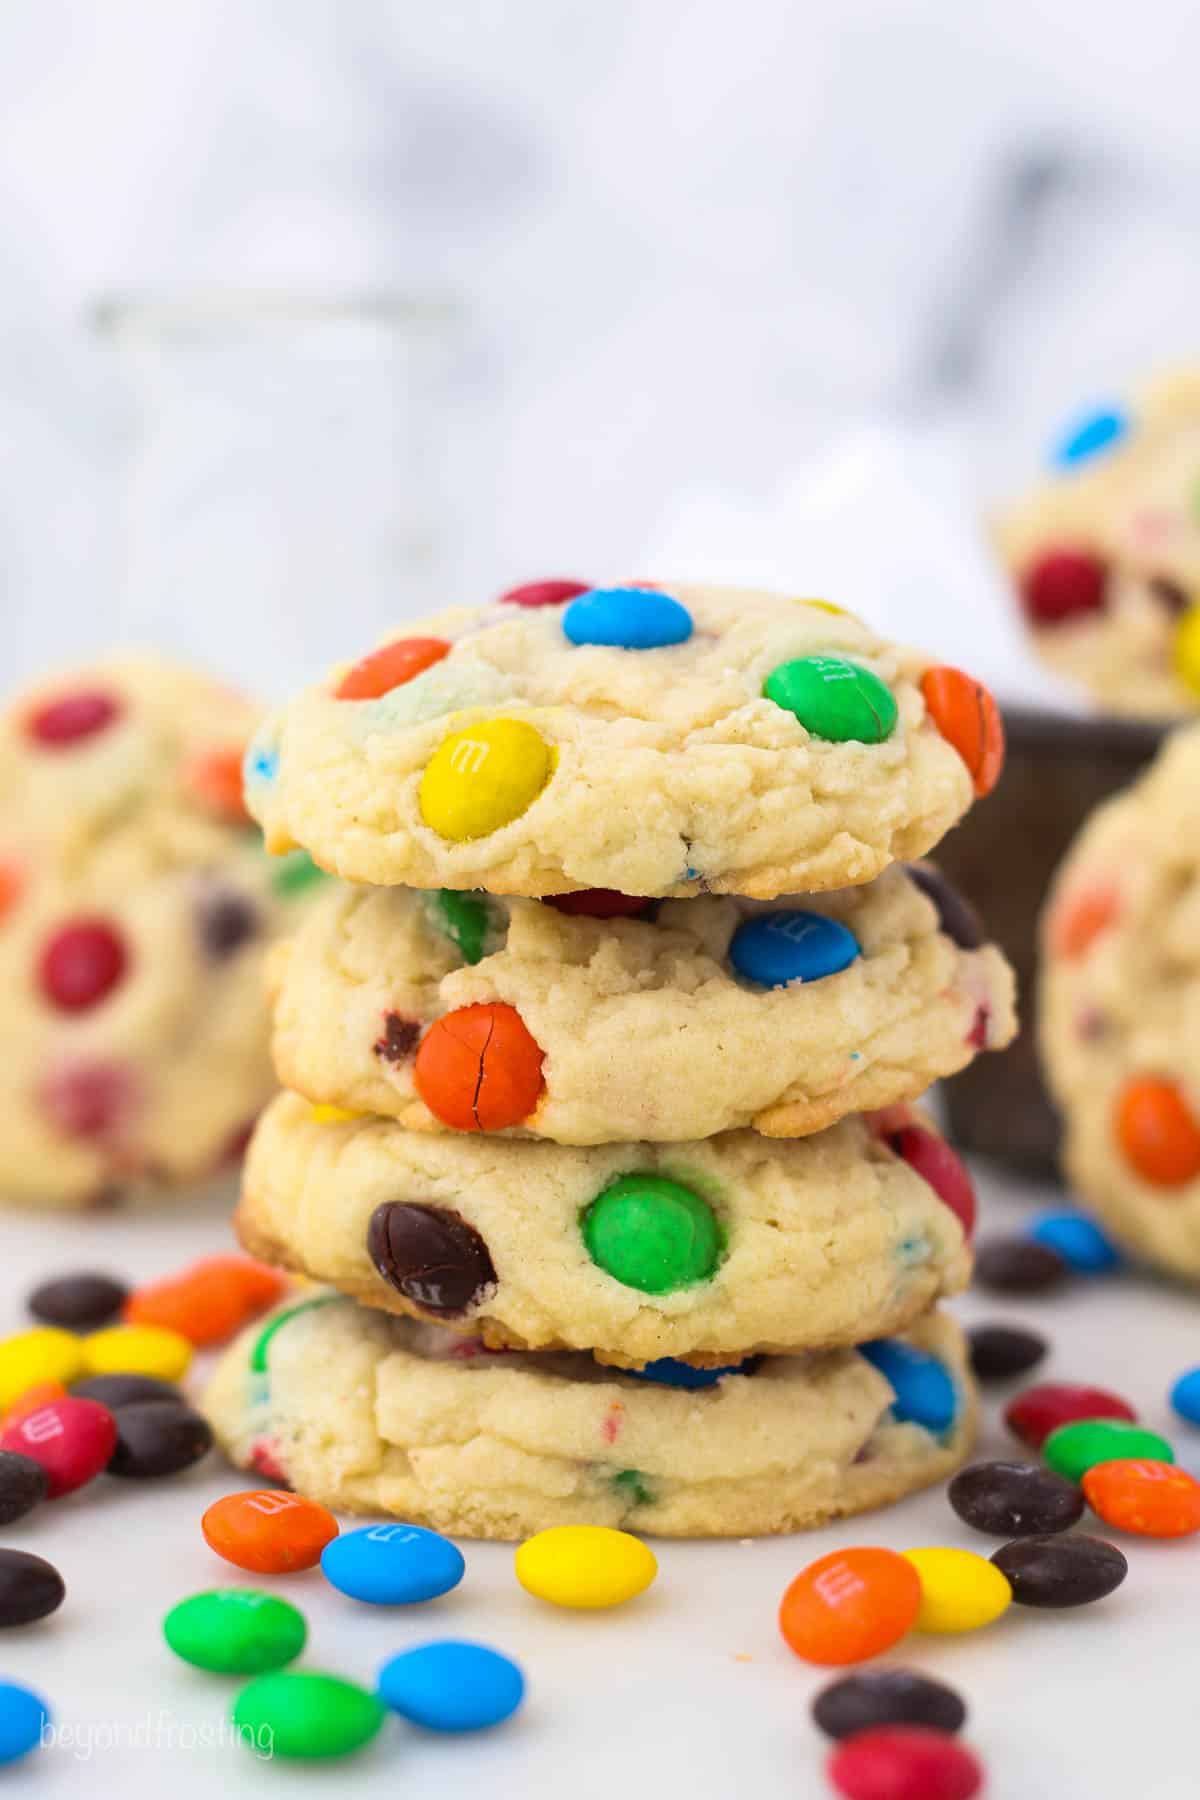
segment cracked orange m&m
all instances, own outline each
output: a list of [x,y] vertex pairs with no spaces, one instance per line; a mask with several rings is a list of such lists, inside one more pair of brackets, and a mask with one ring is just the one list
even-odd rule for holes
[[479,1003],[452,1011],[435,1020],[419,1046],[414,1066],[414,1086],[427,1107],[444,1124],[459,1131],[494,1131],[521,1124],[533,1111],[543,1091],[543,1053],[515,1008],[505,1002]]

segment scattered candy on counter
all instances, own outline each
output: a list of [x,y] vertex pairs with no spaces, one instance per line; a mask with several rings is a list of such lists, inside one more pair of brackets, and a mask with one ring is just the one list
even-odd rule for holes
[[53,1278],[42,1283],[29,1295],[27,1304],[32,1315],[44,1324],[61,1327],[71,1331],[90,1331],[105,1325],[119,1317],[130,1291],[124,1283],[102,1273],[86,1271]]
[[107,1467],[111,1475],[126,1479],[157,1479],[180,1473],[202,1459],[213,1447],[213,1432],[204,1416],[185,1404],[169,1400],[150,1400],[126,1404],[114,1413],[117,1429],[116,1445]]
[[0,1549],[0,1628],[24,1625],[47,1617],[63,1603],[66,1591],[62,1577],[52,1564],[36,1554],[10,1549]]
[[1013,1597],[1010,1584],[993,1564],[973,1552],[949,1547],[930,1547],[910,1550],[903,1554],[918,1574],[921,1590],[920,1608],[914,1626],[919,1632],[951,1634],[976,1630],[999,1618],[1007,1609]]
[[954,1735],[963,1727],[967,1716],[966,1704],[952,1688],[922,1673],[901,1668],[884,1668],[861,1671],[835,1680],[819,1692],[812,1705],[812,1716],[819,1729],[831,1738],[840,1739],[865,1730],[897,1724],[921,1726]]
[[657,1560],[643,1540],[617,1529],[593,1526],[563,1526],[547,1529],[525,1540],[516,1551],[515,1570],[519,1584],[536,1597],[566,1608],[599,1609],[623,1604],[646,1590],[657,1576]]
[[385,1708],[375,1696],[354,1683],[327,1674],[305,1671],[289,1671],[264,1674],[243,1689],[232,1710],[236,1730],[250,1748],[269,1744],[271,1755],[304,1759],[341,1756],[362,1748],[377,1734],[385,1719]]
[[272,1269],[247,1257],[230,1254],[203,1258],[178,1273],[134,1290],[125,1303],[124,1316],[129,1324],[167,1329],[199,1347],[225,1343],[253,1318],[277,1304],[286,1290],[286,1280]]
[[0,1411],[6,1411],[26,1390],[39,1383],[53,1381],[67,1385],[84,1372],[84,1355],[80,1340],[72,1334],[53,1326],[41,1326],[0,1340]]
[[89,1376],[72,1384],[71,1392],[75,1396],[96,1400],[115,1413],[125,1407],[145,1402],[168,1401],[180,1405],[185,1404],[182,1392],[177,1386],[153,1376],[127,1373]]
[[1135,1535],[1166,1538],[1188,1536],[1200,1531],[1200,1484],[1191,1475],[1169,1463],[1149,1460],[1119,1459],[1094,1465],[1083,1476],[1082,1491],[1088,1505],[1106,1524]]
[[388,1523],[343,1532],[325,1545],[320,1558],[321,1570],[331,1584],[350,1597],[371,1605],[394,1606],[429,1601],[450,1591],[461,1582],[465,1569],[464,1557],[452,1542],[434,1531],[402,1523]]
[[1099,1274],[1111,1272],[1121,1266],[1122,1258],[1116,1246],[1095,1220],[1080,1212],[1055,1212],[1041,1215],[1034,1223],[1031,1232],[1033,1240],[1055,1251],[1074,1272],[1086,1274]]
[[192,1360],[193,1346],[189,1340],[176,1331],[148,1325],[117,1325],[93,1333],[84,1339],[82,1345],[87,1375],[141,1374],[172,1382],[182,1378]]
[[973,1529],[994,1536],[1009,1538],[1030,1535],[1046,1535],[1069,1529],[1084,1515],[1084,1497],[1077,1486],[1038,1464],[997,1461],[969,1466],[954,1476],[949,1485],[947,1497],[955,1513]]
[[1200,1368],[1192,1368],[1177,1378],[1170,1391],[1170,1403],[1174,1411],[1189,1424],[1200,1425]]
[[997,1323],[985,1323],[969,1328],[967,1335],[972,1371],[980,1382],[1004,1381],[1028,1372],[1045,1359],[1049,1349],[1045,1339],[1028,1329]]
[[1113,1419],[1134,1422],[1137,1417],[1132,1407],[1120,1397],[1098,1388],[1076,1384],[1047,1382],[1030,1388],[1017,1395],[1004,1410],[1004,1422],[1012,1433],[1031,1448],[1039,1450],[1050,1435],[1062,1426],[1079,1421]]
[[1045,1291],[1066,1280],[1069,1271],[1067,1263],[1057,1250],[1031,1239],[1015,1237],[988,1240],[978,1246],[975,1263],[975,1280],[980,1287],[1000,1293],[1024,1294]]
[[481,1644],[447,1639],[421,1645],[401,1653],[385,1665],[379,1675],[379,1696],[389,1708],[411,1722],[432,1731],[455,1733],[484,1729],[505,1721],[518,1709],[525,1695],[525,1678],[516,1662]]
[[826,1769],[833,1788],[847,1800],[969,1800],[981,1790],[984,1771],[974,1756],[951,1735],[915,1726],[895,1726],[868,1730],[843,1740],[831,1754]]
[[228,1495],[209,1506],[201,1521],[203,1536],[216,1553],[241,1568],[260,1573],[284,1573],[315,1567],[326,1545],[339,1534],[338,1522],[327,1509],[298,1495],[274,1490],[251,1491]]
[[40,1464],[47,1476],[49,1499],[55,1499],[81,1488],[104,1471],[116,1447],[117,1427],[114,1415],[96,1401],[67,1395],[0,1427],[0,1450],[15,1452]]
[[1059,1426],[1046,1439],[1042,1446],[1042,1454],[1051,1468],[1071,1481],[1081,1482],[1085,1474],[1098,1464],[1131,1458],[1173,1463],[1175,1454],[1169,1443],[1159,1435],[1126,1420],[1117,1418],[1090,1418]]
[[259,1674],[279,1668],[294,1660],[306,1646],[307,1625],[302,1612],[282,1598],[244,1588],[211,1590],[193,1595],[174,1606],[163,1621],[163,1634],[170,1649],[183,1660],[212,1672],[235,1674]]
[[815,1560],[794,1579],[783,1596],[778,1619],[783,1637],[798,1657],[823,1666],[843,1666],[867,1660],[899,1642],[915,1624],[922,1602],[921,1579],[912,1563],[899,1554],[883,1548],[859,1547],[830,1553]]
[[49,1477],[41,1464],[25,1454],[0,1449],[0,1524],[12,1523],[26,1515],[49,1496]]
[[0,1765],[12,1764],[40,1745],[51,1716],[48,1707],[36,1693],[20,1684],[0,1680]]
[[1087,1605],[1108,1595],[1124,1580],[1128,1567],[1126,1559],[1116,1547],[1090,1536],[1067,1534],[1019,1539],[996,1551],[991,1560],[1010,1588],[1012,1599],[1020,1605],[1050,1609]]

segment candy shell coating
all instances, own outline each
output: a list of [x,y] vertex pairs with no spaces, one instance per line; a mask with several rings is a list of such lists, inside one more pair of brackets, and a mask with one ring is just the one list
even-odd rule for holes
[[812,655],[781,663],[766,677],[763,696],[794,716],[814,737],[831,742],[857,741],[870,744],[883,743],[893,734],[898,718],[898,706],[889,688],[872,671],[839,655]]
[[817,1694],[811,1709],[815,1724],[829,1737],[840,1740],[863,1731],[900,1723],[953,1734],[961,1729],[967,1717],[967,1707],[955,1690],[920,1672],[899,1668],[884,1667],[864,1670],[836,1679]]
[[586,1249],[595,1264],[622,1284],[654,1295],[671,1292],[709,1278],[720,1260],[724,1239],[715,1214],[703,1197],[669,1178],[650,1174],[630,1174],[612,1180],[583,1213],[581,1228]]
[[859,1346],[859,1353],[879,1371],[894,1389],[895,1397],[891,1410],[896,1421],[916,1424],[935,1434],[945,1432],[954,1421],[958,1404],[954,1383],[945,1367],[934,1358],[899,1339],[882,1339]]
[[660,591],[633,587],[595,589],[571,601],[561,619],[565,636],[576,645],[600,645],[631,650],[659,649],[688,641],[694,629],[690,613],[679,601]]
[[518,1581],[529,1593],[552,1604],[575,1609],[601,1609],[626,1603],[647,1589],[657,1574],[657,1560],[646,1544],[631,1534],[608,1527],[586,1526],[560,1526],[543,1531],[522,1542],[515,1555],[515,1570]]
[[807,1566],[790,1582],[780,1604],[779,1626],[785,1640],[796,1655],[819,1666],[844,1666],[868,1659],[892,1647],[913,1627],[921,1604],[921,1583],[916,1571],[905,1558],[886,1548],[857,1547],[828,1553]]
[[332,1757],[353,1753],[377,1735],[386,1715],[381,1702],[365,1689],[334,1676],[310,1671],[288,1671],[266,1674],[251,1682],[239,1695],[232,1712],[235,1729],[251,1750],[269,1745],[270,1755],[304,1759]]
[[487,836],[524,814],[545,788],[554,771],[558,752],[526,721],[501,718],[480,721],[447,736],[433,754],[422,775],[417,797],[423,823],[443,838],[453,842],[466,842]]
[[1187,1422],[1194,1425],[1200,1425],[1200,1366],[1186,1372],[1175,1380],[1170,1393],[1170,1403],[1174,1411]]
[[921,1586],[921,1603],[914,1629],[933,1634],[956,1634],[981,1628],[999,1618],[1012,1602],[1012,1589],[1008,1580],[994,1564],[973,1552],[949,1547],[926,1547],[902,1553],[917,1572]]
[[13,1763],[39,1746],[51,1716],[47,1705],[34,1691],[14,1682],[0,1681],[0,1766]]
[[1171,1445],[1160,1435],[1122,1419],[1091,1419],[1076,1421],[1059,1427],[1050,1433],[1041,1447],[1043,1456],[1049,1466],[1069,1480],[1080,1482],[1089,1470],[1101,1464],[1118,1460],[1137,1459],[1172,1464],[1175,1459]]
[[451,1733],[479,1730],[501,1723],[515,1712],[524,1698],[525,1680],[519,1665],[501,1654],[477,1643],[447,1639],[417,1646],[398,1655],[385,1664],[379,1675],[379,1695],[388,1707],[411,1722],[429,1730]]
[[1176,627],[1172,650],[1172,655],[1175,671],[1182,683],[1193,695],[1200,696],[1200,606],[1191,606]]
[[282,1667],[300,1654],[308,1637],[305,1617],[289,1601],[248,1588],[211,1589],[188,1597],[171,1609],[163,1620],[163,1634],[170,1649],[185,1662],[214,1672],[229,1674],[257,1674]]
[[401,1522],[363,1527],[340,1534],[325,1546],[320,1561],[322,1571],[332,1585],[352,1598],[371,1605],[405,1605],[429,1601],[451,1591],[462,1580],[466,1565],[462,1554],[452,1542],[434,1531]]
[[162,1327],[145,1325],[119,1325],[90,1334],[82,1343],[87,1375],[116,1374],[142,1374],[168,1382],[177,1382],[188,1369],[193,1355],[193,1344],[180,1333]]
[[1105,405],[1075,420],[1054,446],[1051,456],[1052,465],[1059,470],[1069,470],[1097,457],[1117,444],[1128,435],[1132,422],[1126,410],[1118,405]]
[[1053,1212],[1041,1215],[1035,1222],[1031,1234],[1033,1240],[1056,1251],[1073,1271],[1088,1274],[1108,1273],[1120,1266],[1121,1260],[1119,1251],[1097,1222],[1083,1213]]
[[760,1359],[752,1356],[737,1364],[714,1367],[693,1365],[683,1360],[667,1357],[656,1359],[638,1369],[626,1369],[622,1372],[629,1377],[685,1391],[702,1391],[714,1387],[726,1377],[751,1375]]
[[863,1731],[841,1742],[829,1757],[826,1767],[831,1785],[846,1800],[970,1800],[982,1790],[983,1769],[969,1750],[945,1733],[914,1726],[895,1726]]
[[1186,1471],[1168,1463],[1134,1459],[1123,1459],[1096,1465],[1083,1477],[1083,1496],[1094,1512],[1107,1524],[1131,1534],[1155,1538],[1175,1538],[1193,1535],[1200,1530],[1200,1483]]
[[202,1533],[212,1550],[237,1566],[259,1573],[287,1573],[316,1566],[327,1543],[338,1534],[338,1522],[324,1507],[303,1497],[274,1490],[251,1490],[225,1496],[208,1507],[201,1520]]
[[794,982],[812,982],[845,970],[861,955],[859,943],[846,926],[824,915],[798,909],[760,914],[739,924],[729,945],[728,958],[740,976],[764,988],[778,988]]
[[68,1385],[84,1372],[84,1353],[79,1339],[71,1333],[53,1326],[33,1328],[0,1341],[0,1411],[6,1411],[27,1389],[44,1382],[57,1382]]

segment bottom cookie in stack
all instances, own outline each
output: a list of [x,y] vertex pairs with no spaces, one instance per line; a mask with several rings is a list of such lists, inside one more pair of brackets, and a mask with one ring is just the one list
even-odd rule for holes
[[883,1505],[947,1476],[971,1450],[975,1407],[962,1334],[950,1317],[930,1312],[903,1336],[854,1349],[751,1358],[734,1369],[702,1369],[669,1360],[636,1372],[604,1365],[585,1352],[497,1351],[443,1327],[391,1316],[322,1292],[245,1333],[222,1358],[207,1394],[206,1411],[231,1461],[337,1509],[395,1516],[468,1537],[515,1539],[551,1526],[582,1523],[617,1526],[668,1536],[743,1536],[791,1531]]

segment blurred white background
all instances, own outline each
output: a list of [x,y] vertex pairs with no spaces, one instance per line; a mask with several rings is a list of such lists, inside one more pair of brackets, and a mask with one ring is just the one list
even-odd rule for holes
[[1062,415],[1195,346],[1200,298],[1200,144],[1195,99],[1200,13],[1185,0],[1008,0],[741,0],[447,0],[435,6],[395,0],[12,0],[0,13],[0,415],[3,419],[0,539],[4,679],[103,639],[125,622],[114,580],[123,434],[119,358],[87,328],[88,307],[114,291],[217,289],[292,294],[389,290],[462,302],[433,378],[423,377],[396,483],[417,481],[422,525],[405,542],[394,607],[362,592],[343,517],[379,481],[371,429],[351,419],[328,495],[314,473],[312,420],[279,432],[277,456],[327,502],[329,557],[298,557],[294,596],[271,599],[256,631],[253,561],[228,556],[156,600],[178,641],[255,680],[329,654],[331,627],[359,607],[374,624],[450,593],[473,599],[527,574],[634,574],[697,491],[755,503],[853,421],[917,421],[949,432],[971,503],[1027,476]]

